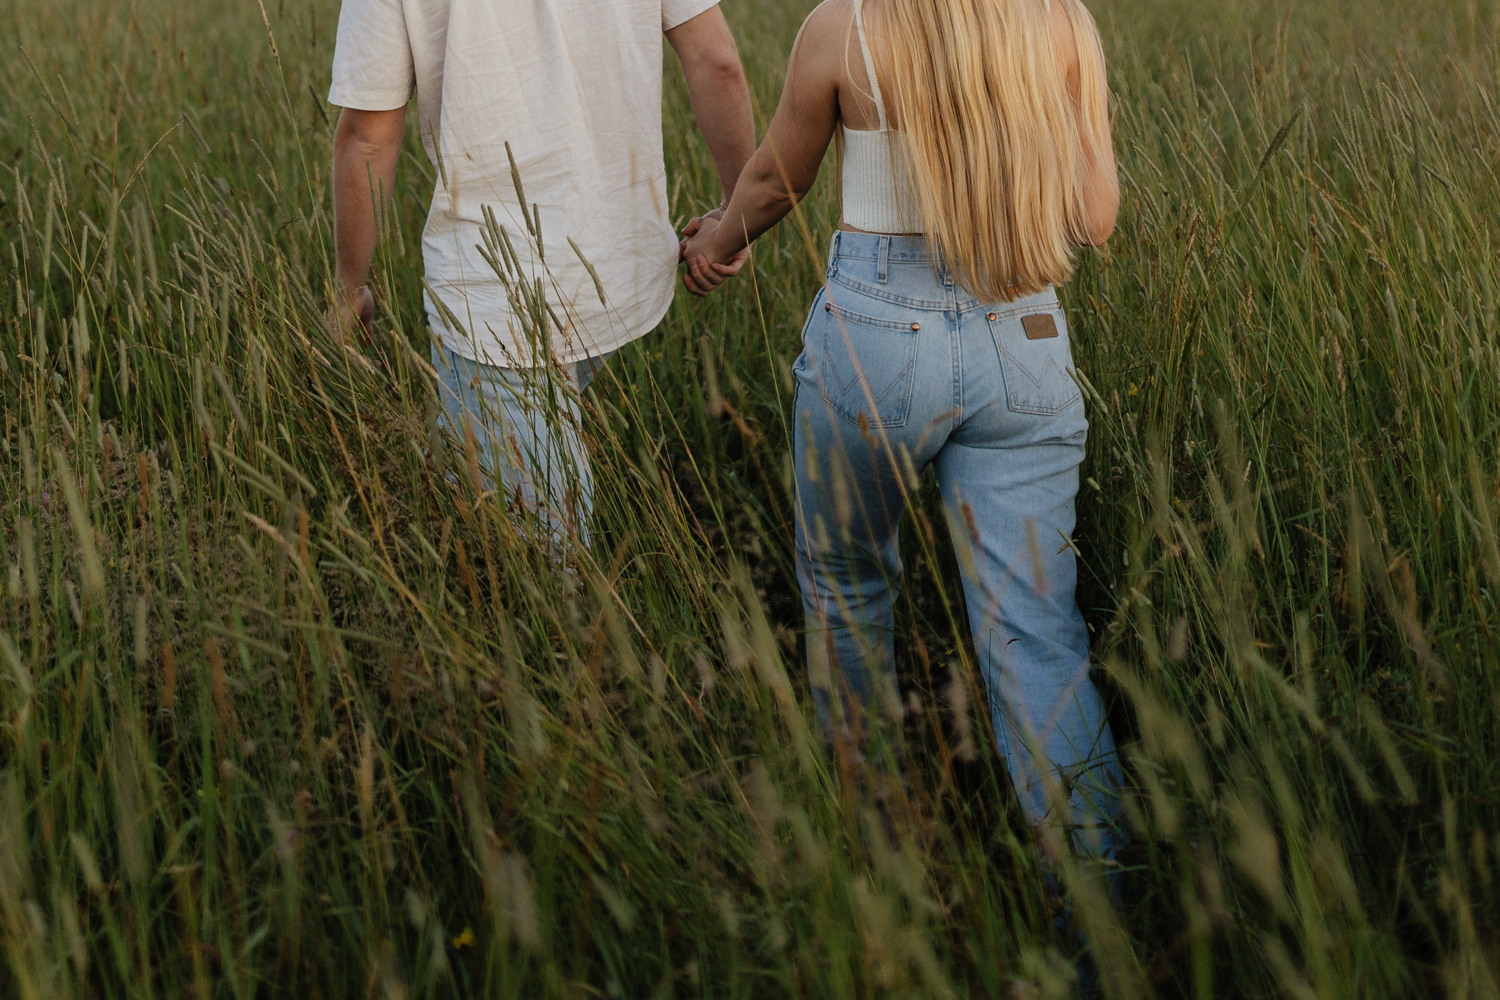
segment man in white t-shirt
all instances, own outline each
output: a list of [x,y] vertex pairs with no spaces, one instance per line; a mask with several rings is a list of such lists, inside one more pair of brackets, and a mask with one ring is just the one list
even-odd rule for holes
[[423,237],[425,300],[445,417],[460,438],[471,425],[481,450],[483,474],[548,521],[556,534],[583,533],[592,498],[592,478],[578,428],[578,394],[614,350],[652,330],[672,302],[679,246],[669,218],[661,119],[663,34],[683,65],[694,113],[718,170],[725,202],[756,143],[748,93],[734,41],[715,0],[343,0],[329,101],[341,107],[334,157],[339,327],[371,326],[374,304],[366,283],[377,234],[371,179],[388,198],[393,187],[408,103],[415,89],[420,132],[438,178]]

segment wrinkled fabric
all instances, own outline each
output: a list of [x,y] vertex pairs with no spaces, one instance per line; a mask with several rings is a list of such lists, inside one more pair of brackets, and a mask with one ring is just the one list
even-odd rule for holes
[[[481,249],[485,206],[508,236],[522,278],[533,292],[539,283],[550,309],[545,347],[564,365],[604,354],[652,330],[674,298],[678,242],[670,221],[662,140],[663,33],[714,6],[713,0],[344,0],[339,21],[329,102],[342,107],[379,112],[404,107],[416,91],[418,126],[437,181],[423,237],[428,322],[447,348],[470,360],[511,368],[544,365],[532,346],[541,334],[535,313],[517,315],[505,286]],[[524,206],[513,183],[511,154],[524,189]]]

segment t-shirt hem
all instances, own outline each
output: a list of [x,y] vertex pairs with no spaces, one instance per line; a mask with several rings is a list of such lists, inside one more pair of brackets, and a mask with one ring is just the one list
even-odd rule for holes
[[678,16],[678,11],[673,11],[673,19],[669,21],[664,16],[663,23],[663,31],[670,30],[684,23],[718,5],[721,0],[711,0],[704,2],[694,3],[685,9],[692,11],[683,16]]
[[332,88],[328,97],[328,103],[334,106],[351,110],[368,111],[389,111],[404,108],[410,102],[412,91],[408,89],[403,93],[393,91],[383,92],[360,91],[350,92]]
[[[675,300],[675,284],[671,293],[665,296],[663,304],[655,312],[650,320],[633,326],[634,332],[626,332],[614,337],[594,341],[581,350],[570,351],[558,357],[558,364],[574,364],[592,358],[599,358],[614,352],[654,331],[666,316]],[[451,335],[439,316],[429,312],[427,318],[432,333],[446,347],[467,360],[502,368],[517,367],[498,361],[488,353],[482,358],[476,357],[476,345],[467,338]]]

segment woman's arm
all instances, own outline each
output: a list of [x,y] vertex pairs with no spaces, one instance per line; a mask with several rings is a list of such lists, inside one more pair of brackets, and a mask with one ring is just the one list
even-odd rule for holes
[[1065,62],[1066,80],[1081,133],[1083,160],[1080,166],[1083,198],[1083,243],[1101,247],[1112,234],[1118,216],[1120,193],[1108,115],[1108,93],[1102,53],[1092,19],[1078,0],[1055,0],[1051,6],[1051,23],[1056,51]]
[[808,16],[793,47],[782,97],[764,140],[744,168],[721,220],[705,219],[684,245],[683,258],[689,262],[688,288],[704,295],[728,276],[709,265],[723,265],[788,214],[812,188],[839,118],[840,55],[849,17],[848,0],[829,0]]

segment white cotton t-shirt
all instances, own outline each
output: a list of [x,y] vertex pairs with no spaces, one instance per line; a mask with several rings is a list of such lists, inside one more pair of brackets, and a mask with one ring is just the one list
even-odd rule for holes
[[[662,144],[662,33],[714,6],[717,0],[344,0],[340,16],[329,101],[339,107],[375,111],[402,108],[416,90],[420,129],[438,179],[423,237],[428,322],[444,344],[465,357],[507,367],[534,365],[526,324],[518,320],[505,286],[483,253],[484,206],[507,232],[527,281],[541,279],[550,311],[548,326],[554,358],[565,364],[606,353],[650,331],[668,310],[675,288],[677,239],[670,222]],[[541,254],[521,212],[505,144],[510,144],[532,218],[540,218]],[[599,276],[597,287],[579,253]]]

